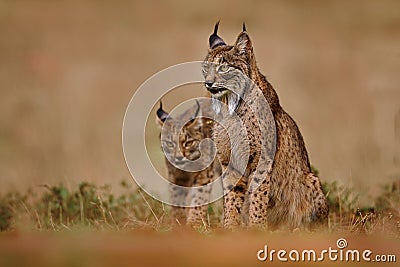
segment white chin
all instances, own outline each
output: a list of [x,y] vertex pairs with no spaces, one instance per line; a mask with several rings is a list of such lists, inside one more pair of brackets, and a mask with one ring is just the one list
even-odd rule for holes
[[236,108],[238,104],[240,99],[238,95],[236,93],[232,92],[231,92],[228,97],[228,102],[229,114],[232,115],[235,111]]
[[212,97],[212,107],[215,113],[218,114],[221,112],[222,102],[217,98],[213,96]]
[[212,95],[212,106],[215,113],[218,114],[222,111],[221,110],[223,103],[228,105],[228,110],[230,115],[232,115],[235,111],[240,99],[238,95],[236,94],[237,93],[224,91],[220,93]]

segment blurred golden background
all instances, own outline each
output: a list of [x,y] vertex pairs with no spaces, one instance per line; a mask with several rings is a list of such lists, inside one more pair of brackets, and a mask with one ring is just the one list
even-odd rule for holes
[[[305,139],[312,163],[319,169],[322,180],[337,180],[356,187],[366,196],[376,193],[382,183],[400,178],[400,1],[259,1],[167,1],[0,1],[0,191],[25,188],[42,184],[75,184],[81,181],[116,184],[123,179],[131,179],[122,155],[121,130],[125,109],[136,88],[150,76],[167,67],[179,63],[203,59],[208,50],[208,38],[216,21],[221,19],[220,34],[228,43],[233,43],[244,20],[252,40],[259,66],[276,88],[283,106],[296,120]],[[165,109],[170,110],[180,100],[175,97],[165,99]],[[193,93],[188,91],[187,95],[179,94],[183,100]],[[154,150],[159,146],[154,137]]]

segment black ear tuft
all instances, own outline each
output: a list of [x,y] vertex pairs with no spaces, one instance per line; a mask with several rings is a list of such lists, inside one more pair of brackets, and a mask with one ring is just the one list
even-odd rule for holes
[[169,114],[162,109],[162,103],[160,99],[160,106],[156,113],[158,118],[163,122],[169,117]]
[[225,45],[227,45],[226,44],[221,37],[218,36],[217,31],[218,33],[219,22],[219,20],[215,25],[213,34],[210,35],[209,40],[209,47],[212,49],[218,46]]
[[201,107],[199,102],[196,98],[195,100],[196,104],[196,109],[195,114],[194,114],[189,122],[191,126],[202,127],[203,121],[201,117],[202,116]]
[[217,35],[218,30],[219,26],[220,20],[218,21],[217,22],[214,27],[214,31],[213,34],[216,35]]
[[195,119],[198,115],[199,115],[201,107],[200,108],[200,104],[198,100],[196,98],[195,100],[197,108],[194,116]]
[[245,22],[243,22],[243,26],[242,30],[243,32],[247,31],[246,28]]
[[192,116],[191,121],[192,122],[200,115],[201,117],[201,111],[200,113],[201,109],[200,104],[198,100],[196,99],[195,98],[196,106],[196,110],[194,115]]

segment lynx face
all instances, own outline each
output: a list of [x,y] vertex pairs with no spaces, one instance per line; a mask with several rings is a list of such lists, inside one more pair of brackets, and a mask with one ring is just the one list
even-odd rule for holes
[[228,105],[228,109],[230,114],[234,113],[240,101],[243,96],[246,86],[246,79],[243,78],[243,74],[239,71],[226,63],[227,62],[215,64],[215,63],[203,62],[203,73],[205,77],[206,81],[206,86],[207,90],[211,93],[213,109],[218,115],[221,111],[222,103]]
[[200,107],[198,103],[196,109],[191,117],[188,116],[192,110],[190,110],[177,118],[172,118],[169,114],[162,110],[162,107],[157,111],[158,123],[163,126],[161,137],[161,144],[167,160],[175,167],[184,171],[193,172],[200,171],[211,164],[215,155],[214,147],[208,143],[201,143],[205,139],[211,137],[211,132],[210,121],[207,119],[198,117],[200,112]]
[[161,136],[161,144],[164,151],[166,155],[167,159],[177,167],[183,167],[187,163],[199,159],[201,155],[199,148],[200,140],[204,139],[201,130],[202,123],[200,119],[196,119],[189,121],[185,126],[171,118],[167,118],[164,131],[169,133]]

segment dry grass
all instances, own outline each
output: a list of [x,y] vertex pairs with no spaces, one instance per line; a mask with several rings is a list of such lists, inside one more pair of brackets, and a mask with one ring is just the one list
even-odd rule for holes
[[[62,185],[58,186],[51,186],[45,185],[34,190],[29,190],[25,193],[11,192],[0,197],[0,230],[5,231],[21,230],[54,231],[70,231],[78,229],[104,230],[117,231],[144,229],[152,229],[156,231],[167,231],[179,226],[171,217],[169,206],[155,200],[140,189],[131,188],[130,184],[126,182],[121,182],[121,193],[115,196],[111,191],[110,186],[98,186],[87,183],[82,183],[76,188],[68,188]],[[324,183],[324,189],[327,193],[330,209],[328,228],[321,230],[328,233],[348,233],[381,234],[400,238],[400,190],[394,185],[384,187],[380,196],[375,199],[373,206],[360,206],[356,190],[334,183]],[[208,210],[208,219],[204,226],[197,230],[203,232],[209,232],[220,228],[222,213],[221,202],[211,204]]]

